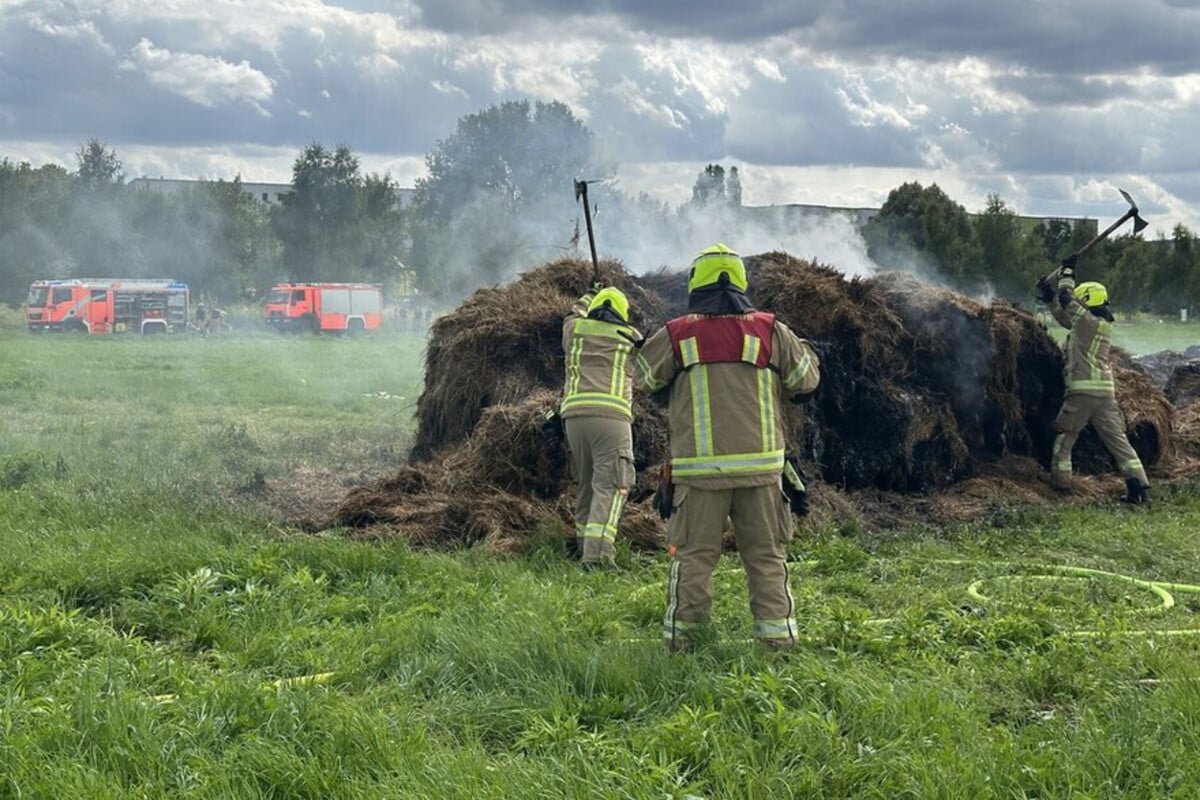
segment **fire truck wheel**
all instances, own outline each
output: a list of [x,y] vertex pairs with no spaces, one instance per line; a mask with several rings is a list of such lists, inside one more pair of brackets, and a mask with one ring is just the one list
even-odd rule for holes
[[64,332],[75,334],[81,334],[86,333],[87,330],[85,325],[81,320],[73,319],[64,323],[63,328]]
[[311,334],[317,334],[321,328],[318,319],[314,316],[307,316],[304,320],[301,330]]

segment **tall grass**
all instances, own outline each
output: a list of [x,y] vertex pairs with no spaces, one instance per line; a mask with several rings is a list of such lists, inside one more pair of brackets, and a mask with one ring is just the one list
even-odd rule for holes
[[[583,573],[563,556],[553,528],[532,533],[527,553],[503,560],[481,551],[415,553],[402,542],[294,532],[225,499],[259,473],[269,480],[301,468],[387,473],[404,457],[420,380],[421,339],[394,335],[347,339],[249,337],[95,340],[8,335],[0,345],[0,653],[0,797],[316,798],[1187,797],[1200,793],[1199,621],[1200,488],[1160,489],[1149,511],[1105,507],[1052,511],[1007,508],[978,524],[945,531],[918,528],[870,533],[835,527],[804,532],[791,545],[803,645],[787,655],[761,652],[750,643],[743,576],[729,556],[717,573],[712,639],[692,655],[668,656],[659,639],[666,557],[622,553],[617,573]],[[1171,607],[1144,585],[1112,577],[1063,575],[1063,564],[1170,582]]]

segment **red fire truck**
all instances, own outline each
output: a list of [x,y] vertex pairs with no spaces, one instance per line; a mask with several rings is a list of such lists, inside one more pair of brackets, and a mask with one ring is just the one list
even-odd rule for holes
[[170,279],[98,279],[81,278],[73,279],[35,281],[30,287],[25,310],[29,332],[55,331],[100,334],[127,332],[144,334],[181,333],[187,330],[189,315],[189,291],[186,284]]
[[351,334],[380,329],[382,318],[382,287],[377,284],[353,283],[282,283],[274,286],[268,296],[265,309],[267,326],[282,332],[303,332],[316,333],[322,331],[346,332]]

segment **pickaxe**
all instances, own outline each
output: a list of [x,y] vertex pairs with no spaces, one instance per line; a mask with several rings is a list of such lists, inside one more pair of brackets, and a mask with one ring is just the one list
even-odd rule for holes
[[1138,233],[1148,226],[1148,222],[1140,217],[1138,209],[1131,196],[1124,189],[1117,189],[1130,206],[1129,210],[1106,229],[1084,245],[1073,254],[1076,259],[1082,256],[1132,217],[1134,221],[1133,232]]
[[588,182],[596,182],[574,179],[574,194],[577,202],[582,198],[591,257],[593,265],[593,285],[597,285],[601,282],[600,273],[596,251],[591,214],[591,208],[588,200],[587,189]]
[[[1131,196],[1124,189],[1117,189],[1130,206],[1126,213],[1068,257],[1063,261],[1074,261],[1089,251],[1132,217],[1134,221],[1133,232],[1137,233],[1148,227],[1148,222],[1140,217],[1138,208]],[[1061,265],[1043,279],[1051,283],[1056,281],[1061,270]]]

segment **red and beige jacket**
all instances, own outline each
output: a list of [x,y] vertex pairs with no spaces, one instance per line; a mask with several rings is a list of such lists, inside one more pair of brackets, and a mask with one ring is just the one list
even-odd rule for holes
[[819,360],[812,347],[769,313],[757,311],[740,315],[711,315],[691,314],[671,320],[648,339],[638,353],[636,375],[640,385],[652,392],[669,386],[669,419],[672,480],[677,484],[719,489],[764,485],[777,481],[784,468],[784,441],[781,429],[783,396],[813,392],[819,383]]

